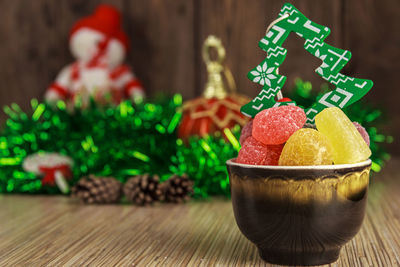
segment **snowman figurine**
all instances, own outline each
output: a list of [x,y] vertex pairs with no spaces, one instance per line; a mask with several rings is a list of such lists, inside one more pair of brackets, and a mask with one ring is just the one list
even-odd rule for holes
[[69,40],[70,50],[76,61],[62,69],[55,80],[48,88],[45,96],[46,102],[53,103],[62,100],[69,102],[74,102],[78,97],[87,102],[89,98],[93,98],[97,102],[111,102],[116,104],[125,99],[130,99],[136,102],[141,100],[144,96],[144,91],[139,81],[131,71],[129,67],[123,64],[128,47],[128,39],[121,27],[121,20],[119,11],[113,7],[108,5],[99,5],[93,14],[80,20],[72,27]]

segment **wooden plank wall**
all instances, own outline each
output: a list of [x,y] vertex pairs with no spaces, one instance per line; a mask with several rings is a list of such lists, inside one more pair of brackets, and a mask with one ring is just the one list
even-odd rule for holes
[[[285,1],[271,0],[110,0],[105,1],[95,0],[0,0],[0,48],[0,106],[16,102],[24,107],[28,106],[29,100],[34,97],[41,97],[45,89],[63,66],[72,60],[68,50],[68,31],[76,20],[90,13],[100,3],[111,3],[122,11],[124,28],[132,40],[130,53],[126,61],[132,65],[137,75],[143,82],[149,94],[160,91],[181,93],[186,99],[200,95],[206,78],[206,71],[201,59],[201,48],[203,40],[210,34],[214,34],[222,38],[227,51],[226,64],[231,68],[237,82],[239,91],[252,97],[259,93],[260,87],[249,81],[246,77],[247,72],[261,61],[266,54],[257,47],[258,40],[264,35],[267,26],[276,16]],[[306,0],[290,1],[311,19],[331,28],[332,32],[326,41],[333,45],[353,51],[353,58],[345,69],[346,74],[373,79],[375,83],[373,91],[367,96],[372,102],[386,107],[393,120],[387,127],[387,131],[400,139],[400,108],[398,104],[400,93],[396,88],[395,77],[400,70],[400,47],[399,26],[400,2],[396,0],[328,0],[324,1]],[[317,89],[322,80],[313,71],[321,62],[307,53],[303,48],[303,41],[294,34],[286,41],[285,46],[288,50],[288,55],[280,70],[288,77],[287,89],[291,87],[296,76],[312,81]],[[393,146],[393,151],[400,151],[399,141]]]

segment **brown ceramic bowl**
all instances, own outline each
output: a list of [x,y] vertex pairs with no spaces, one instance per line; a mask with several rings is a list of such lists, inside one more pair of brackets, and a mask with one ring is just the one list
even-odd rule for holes
[[260,256],[267,262],[286,265],[317,265],[331,263],[338,259],[341,247],[355,236],[360,228],[364,217],[369,180],[370,160],[355,164],[316,166],[259,166],[235,163],[235,159],[227,160],[234,214],[238,227],[245,236],[258,247]]

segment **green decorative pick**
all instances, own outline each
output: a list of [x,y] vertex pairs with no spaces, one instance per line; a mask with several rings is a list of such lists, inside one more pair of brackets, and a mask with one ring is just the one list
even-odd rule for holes
[[274,106],[287,105],[295,105],[295,102],[276,102],[275,97],[281,89],[286,81],[286,77],[278,74],[278,69],[286,57],[287,51],[281,46],[291,32],[294,32],[305,40],[304,48],[313,55],[321,59],[323,63],[315,70],[319,75],[330,83],[336,85],[336,89],[326,93],[319,98],[310,108],[306,109],[307,119],[308,122],[313,122],[315,115],[327,107],[336,106],[340,108],[344,108],[361,99],[373,86],[373,82],[369,80],[355,78],[344,75],[338,72],[347,64],[351,57],[351,52],[330,46],[324,42],[325,38],[330,34],[330,28],[314,23],[297,10],[293,5],[286,3],[281,10],[279,14],[279,18],[275,20],[271,29],[267,31],[266,35],[259,43],[260,48],[267,52],[268,55],[262,63],[248,73],[249,79],[262,85],[263,89],[256,98],[241,108],[241,112],[248,116],[253,117],[260,111]]

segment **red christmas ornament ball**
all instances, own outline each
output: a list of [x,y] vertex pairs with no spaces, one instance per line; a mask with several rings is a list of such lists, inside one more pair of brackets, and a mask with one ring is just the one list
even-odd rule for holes
[[237,94],[229,94],[223,98],[219,98],[215,97],[211,98],[201,97],[185,102],[183,106],[183,116],[178,131],[179,138],[186,139],[191,136],[197,135],[202,137],[219,131],[223,132],[224,128],[232,128],[236,125],[244,126],[250,119],[250,118],[243,115],[240,111],[241,106],[249,102],[250,98]]

